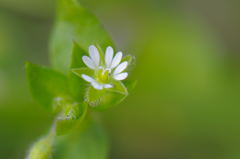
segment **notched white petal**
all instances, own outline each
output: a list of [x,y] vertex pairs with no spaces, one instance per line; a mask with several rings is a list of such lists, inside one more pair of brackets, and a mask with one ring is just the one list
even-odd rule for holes
[[99,84],[99,83],[95,81],[91,83],[94,88],[100,90],[104,89],[103,88],[103,85]]
[[128,65],[128,62],[126,61],[117,66],[117,68],[115,69],[113,74],[116,75],[114,74],[119,74],[120,73],[126,69]]
[[91,77],[87,75],[83,74],[81,76],[85,81],[90,82],[90,83],[96,81]]
[[93,61],[92,62],[92,58],[91,60],[88,56],[83,56],[82,59],[86,66],[87,66],[92,69],[95,69],[96,66],[95,65]]
[[125,72],[123,73],[117,74],[112,77],[116,80],[123,80],[127,78],[128,74],[129,73]]
[[107,67],[111,67],[110,66],[112,62],[113,54],[114,52],[112,47],[110,46],[106,49],[105,58],[105,63]]
[[99,66],[100,61],[100,57],[99,53],[97,49],[94,45],[91,45],[89,48],[89,54],[91,58],[97,67],[98,66]]
[[118,52],[115,56],[112,61],[111,67],[112,69],[115,68],[118,64],[119,66],[120,61],[121,63],[122,56],[122,52]]
[[111,88],[114,87],[110,84],[106,84],[105,83],[104,88]]

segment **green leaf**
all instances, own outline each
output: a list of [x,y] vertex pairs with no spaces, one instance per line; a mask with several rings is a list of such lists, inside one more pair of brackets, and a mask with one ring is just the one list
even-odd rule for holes
[[28,81],[29,81],[30,89],[35,100],[45,107],[52,110],[52,106],[54,99],[58,97],[63,98],[68,98],[69,95],[67,77],[62,74],[51,69],[33,64],[29,63],[26,63],[26,70]]
[[59,135],[63,135],[67,133],[77,126],[79,122],[81,122],[84,118],[86,114],[87,110],[87,108],[86,104],[83,103],[81,104],[74,102],[75,103],[70,103],[63,106],[63,110],[64,109],[61,116],[59,117],[58,118],[56,122],[56,134]]
[[113,83],[112,81],[113,87],[113,88],[108,89],[98,90],[94,88],[91,85],[87,90],[86,95],[86,99],[85,99],[89,106],[91,106],[94,110],[101,111],[107,109],[116,105],[122,101],[128,94],[128,92],[125,86],[119,81],[114,81]]
[[89,46],[93,44],[99,44],[103,49],[110,45],[113,46],[111,39],[97,19],[89,11],[84,8],[75,0],[57,0],[58,5],[57,12],[57,19],[55,24],[55,28],[52,35],[52,38],[50,42],[51,62],[53,67],[63,72],[67,72],[70,67],[72,41],[76,41],[83,50],[87,51]]
[[85,93],[86,91],[87,86],[88,88],[89,83],[86,82],[81,76],[82,74],[86,74],[87,75],[92,76],[94,72],[91,70],[87,68],[83,67],[82,68],[76,69],[72,69],[70,76],[69,75],[70,81],[69,79],[70,83],[70,88],[75,100],[80,101],[78,102],[83,102],[84,100]]
[[58,137],[58,139],[56,145],[56,150],[54,156],[58,159],[106,159],[108,158],[109,148],[109,144],[107,136],[105,131],[99,123],[95,121],[88,121],[85,125],[81,130],[81,132],[72,133],[71,135],[64,136]]
[[78,68],[85,67],[85,64],[83,63],[82,58],[85,54],[86,57],[88,55],[85,50],[84,50],[75,42],[73,42],[72,56],[71,59],[71,68]]
[[82,77],[82,73],[83,74],[90,76],[93,76],[94,72],[94,71],[86,67],[81,67],[83,68],[72,69],[72,72],[77,76],[79,77],[77,78],[81,78],[83,80],[81,81],[84,81],[85,84],[87,82],[83,79],[82,78],[81,75]]
[[[81,77],[78,77],[72,70],[69,74],[69,86],[71,93],[75,100],[79,102],[83,102],[84,98],[83,99],[84,95],[86,84]],[[85,65],[82,60],[82,56],[87,54],[85,52],[85,51],[79,47],[79,46],[75,41],[73,44],[73,51],[72,55],[71,68],[78,68],[85,67]]]

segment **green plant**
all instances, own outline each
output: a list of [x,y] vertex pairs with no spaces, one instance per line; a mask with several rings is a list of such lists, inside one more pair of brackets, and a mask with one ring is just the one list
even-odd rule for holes
[[[52,67],[50,68],[40,66],[27,62],[26,67],[27,76],[32,94],[35,100],[56,116],[52,126],[48,133],[33,144],[27,156],[27,159],[47,159],[51,158],[70,159],[102,159],[107,158],[108,150],[108,144],[106,136],[100,124],[92,117],[92,112],[97,111],[102,111],[116,105],[128,96],[130,90],[135,86],[136,82],[126,79],[128,75],[127,70],[132,63],[133,59],[131,55],[124,56],[120,51],[114,57],[113,44],[108,35],[95,17],[84,8],[75,0],[57,0],[57,17],[54,29],[50,43],[50,50]],[[102,49],[106,49],[105,55]]]

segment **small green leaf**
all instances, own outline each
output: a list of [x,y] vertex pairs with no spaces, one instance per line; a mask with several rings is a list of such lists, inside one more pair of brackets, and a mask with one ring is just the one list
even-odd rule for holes
[[108,89],[98,90],[94,88],[91,85],[87,90],[86,95],[86,99],[85,99],[89,106],[91,106],[94,110],[101,111],[109,108],[114,106],[122,101],[128,94],[128,92],[126,88],[121,82],[117,81],[111,84],[113,84],[113,88]]
[[75,103],[70,103],[63,106],[63,111],[61,116],[59,116],[56,122],[56,134],[59,135],[63,135],[67,133],[73,129],[73,128],[77,126],[79,122],[81,122],[84,118],[86,114],[87,108],[86,104],[83,103],[81,104],[74,102]]
[[52,109],[53,100],[57,97],[66,98],[68,98],[69,95],[67,77],[62,74],[51,69],[33,64],[29,63],[26,63],[26,70],[27,76],[32,94],[36,101],[40,103],[40,104],[49,109]]
[[72,72],[80,78],[86,83],[86,81],[82,79],[82,76],[81,78],[82,74],[84,74],[90,76],[92,76],[94,72],[90,69],[85,67],[81,67],[83,68],[72,69]]
[[63,72],[67,72],[70,67],[71,57],[72,41],[76,41],[80,46],[83,50],[87,51],[89,46],[93,44],[99,44],[103,49],[110,45],[113,46],[111,39],[97,19],[89,11],[84,8],[75,0],[57,0],[58,5],[57,12],[57,18],[54,31],[52,35],[51,43],[50,44],[51,60],[53,67]]
[[86,57],[88,55],[85,50],[84,50],[81,48],[80,47],[76,42],[73,42],[72,58],[71,59],[71,68],[78,68],[85,67],[85,65],[82,60],[82,58],[85,54]]
[[87,86],[88,88],[89,83],[88,83],[80,76],[83,74],[85,74],[89,76],[92,76],[94,72],[91,70],[87,68],[83,67],[82,68],[76,69],[72,69],[72,73],[70,75],[70,88],[73,95],[75,99],[76,100],[80,102],[83,102],[84,100],[85,93]]
[[[77,76],[72,70],[69,74],[69,86],[71,93],[75,100],[79,102],[83,102],[84,98],[85,87],[86,83],[84,82],[83,82],[82,78]],[[85,52],[85,51],[79,47],[79,46],[75,41],[73,44],[73,50],[72,57],[71,68],[75,69],[78,68],[85,67],[85,65],[82,60],[82,56],[87,54]]]

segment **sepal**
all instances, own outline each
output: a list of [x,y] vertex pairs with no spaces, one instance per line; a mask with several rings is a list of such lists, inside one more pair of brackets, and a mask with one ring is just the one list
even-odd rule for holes
[[80,103],[82,104],[75,102],[68,102],[70,103],[66,103],[63,105],[59,107],[62,107],[62,112],[60,112],[61,114],[57,117],[56,122],[56,135],[63,135],[67,133],[76,127],[77,127],[78,123],[82,121],[83,120],[85,116],[87,111],[87,107],[85,103]]
[[114,106],[119,103],[128,96],[128,92],[125,86],[119,81],[115,81],[112,83],[113,87],[113,88],[98,90],[94,88],[91,86],[87,89],[85,99],[86,103],[93,109],[99,111],[101,111],[109,108]]

